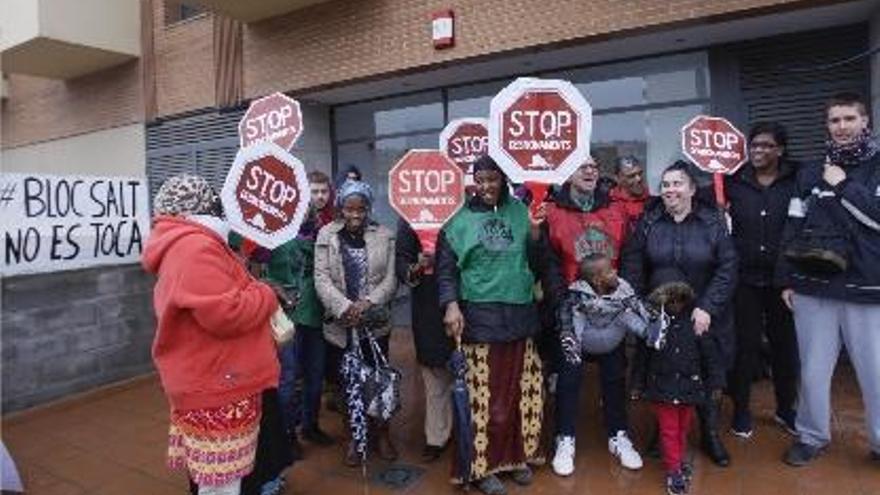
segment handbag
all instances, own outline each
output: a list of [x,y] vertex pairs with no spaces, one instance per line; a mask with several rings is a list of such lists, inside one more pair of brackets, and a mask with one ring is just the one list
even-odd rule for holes
[[272,315],[270,319],[270,325],[272,329],[272,335],[277,345],[281,345],[289,341],[294,337],[296,330],[295,325],[286,314],[282,308],[278,308]]
[[366,337],[373,356],[373,365],[367,375],[364,391],[367,415],[383,421],[389,420],[401,407],[400,391],[401,383],[401,373],[390,365],[377,341],[370,331],[366,331]]
[[824,194],[820,191],[815,191],[806,201],[806,214],[803,225],[783,252],[785,259],[800,271],[808,275],[829,276],[844,272],[847,269],[851,243],[847,233],[848,220],[845,212],[841,212],[842,207],[833,194]]

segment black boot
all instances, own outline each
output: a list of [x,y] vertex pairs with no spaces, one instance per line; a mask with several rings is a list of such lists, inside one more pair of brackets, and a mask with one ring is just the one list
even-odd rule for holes
[[720,413],[720,402],[710,401],[703,405],[697,407],[697,411],[699,418],[701,433],[701,446],[704,451],[717,466],[724,467],[729,466],[731,461],[729,453],[723,444],[719,435]]

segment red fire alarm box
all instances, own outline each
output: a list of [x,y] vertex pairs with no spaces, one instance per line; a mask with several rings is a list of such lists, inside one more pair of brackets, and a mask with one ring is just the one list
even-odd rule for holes
[[454,46],[454,15],[452,9],[436,11],[432,15],[432,35],[433,45],[435,49],[442,49]]

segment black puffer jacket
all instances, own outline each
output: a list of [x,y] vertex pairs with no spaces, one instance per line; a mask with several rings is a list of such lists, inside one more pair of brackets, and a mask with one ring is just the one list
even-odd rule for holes
[[710,392],[721,389],[724,385],[724,374],[716,342],[705,335],[701,337],[695,334],[690,319],[691,307],[677,315],[673,315],[666,339],[666,345],[659,351],[650,349],[642,343],[638,347],[632,373],[631,388],[641,392],[643,398],[652,401],[680,404],[700,404],[708,398]]
[[421,242],[413,230],[404,220],[399,220],[397,233],[396,252],[396,272],[400,284],[411,287],[411,301],[412,327],[417,361],[422,365],[432,367],[442,367],[446,365],[452,349],[452,344],[445,332],[442,313],[440,307],[436,272],[419,276],[414,280],[408,280],[409,268],[418,262],[418,257],[422,250]]
[[712,318],[710,333],[718,342],[726,369],[732,365],[734,353],[734,339],[731,301],[734,293],[737,279],[737,254],[723,217],[716,208],[695,200],[693,212],[680,222],[676,222],[666,211],[660,198],[650,200],[643,215],[624,247],[621,263],[621,274],[632,286],[637,294],[644,296],[659,285],[656,277],[659,272],[673,269],[680,271],[683,279],[693,288],[697,296],[696,306],[708,312]]
[[725,177],[725,186],[727,197],[730,203],[730,213],[732,221],[732,235],[739,259],[739,283],[762,287],[772,286],[790,199],[795,189],[797,170],[797,163],[782,160],[777,178],[770,186],[762,186],[756,179],[754,167],[749,163],[744,166],[734,175]]

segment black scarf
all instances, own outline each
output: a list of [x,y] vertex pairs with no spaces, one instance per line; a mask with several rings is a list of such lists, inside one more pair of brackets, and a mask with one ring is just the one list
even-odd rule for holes
[[829,162],[844,168],[854,167],[865,161],[874,157],[880,150],[869,129],[865,128],[862,132],[853,142],[845,144],[839,144],[830,139],[826,143],[826,155]]

